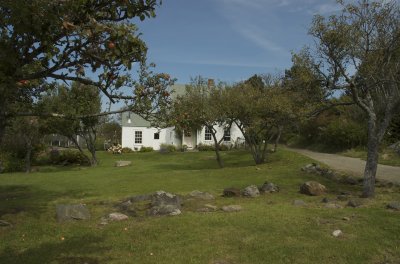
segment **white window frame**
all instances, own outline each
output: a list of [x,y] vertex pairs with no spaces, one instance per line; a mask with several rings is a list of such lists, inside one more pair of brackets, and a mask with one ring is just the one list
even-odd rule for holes
[[212,139],[212,134],[211,130],[207,127],[205,127],[204,140],[207,141],[211,141]]
[[[143,131],[139,130],[135,130],[134,133],[134,144],[137,145],[142,145],[143,143]],[[140,137],[139,135],[140,132]],[[140,143],[139,141],[140,138]]]
[[[230,128],[226,128],[228,129],[224,129],[224,133],[223,137],[224,137],[223,141],[226,142],[230,142],[231,140],[231,133]],[[229,140],[227,139],[228,137],[229,139]]]

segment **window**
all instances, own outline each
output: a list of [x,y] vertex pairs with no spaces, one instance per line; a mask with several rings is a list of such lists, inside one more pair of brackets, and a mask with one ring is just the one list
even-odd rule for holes
[[212,135],[211,131],[207,126],[205,129],[205,138],[206,142],[208,139],[208,141],[212,140]]
[[142,131],[135,131],[135,144],[142,144]]
[[230,129],[224,129],[224,141],[226,142],[230,142],[231,140],[231,138]]
[[154,139],[158,140],[160,138],[160,134],[161,133],[157,132],[155,133],[154,134]]

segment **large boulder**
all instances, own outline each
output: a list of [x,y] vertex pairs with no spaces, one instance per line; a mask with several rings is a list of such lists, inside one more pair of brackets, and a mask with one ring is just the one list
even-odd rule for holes
[[180,198],[176,195],[162,191],[159,191],[154,194],[153,195],[151,202],[151,207],[148,213],[150,215],[156,216],[159,215],[177,215],[181,214],[181,203]]
[[318,196],[324,194],[326,191],[326,187],[323,185],[315,181],[310,181],[303,183],[300,187],[300,193],[313,196]]
[[273,183],[267,182],[265,182],[259,189],[261,193],[268,193],[279,192],[279,190],[280,190],[278,186]]
[[253,198],[257,197],[261,194],[260,193],[257,186],[256,185],[252,185],[247,187],[242,191],[243,196]]
[[388,204],[387,203],[387,208],[390,209],[398,211],[400,211],[400,202],[392,202]]
[[242,207],[239,205],[226,205],[228,206],[223,206],[221,209],[225,212],[237,212],[242,210]]
[[226,197],[240,197],[241,194],[240,189],[234,188],[230,187],[232,188],[225,188],[223,191],[223,196]]
[[78,204],[76,205],[58,205],[56,206],[56,210],[57,218],[58,222],[61,222],[75,220],[86,220],[90,219],[90,214],[86,206],[82,204]]

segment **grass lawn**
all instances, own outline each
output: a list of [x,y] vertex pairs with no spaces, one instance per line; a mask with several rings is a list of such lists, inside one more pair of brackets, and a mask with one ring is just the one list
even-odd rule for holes
[[[227,168],[218,169],[213,152],[185,153],[135,153],[118,156],[99,152],[100,165],[95,168],[84,168],[76,167],[66,168],[42,167],[39,172],[28,174],[0,174],[0,218],[12,223],[13,227],[0,227],[0,263],[85,263],[89,264],[100,263],[199,263],[203,264],[306,263],[400,263],[400,213],[384,209],[387,202],[400,200],[399,189],[377,189],[377,199],[368,201],[366,207],[360,208],[326,209],[321,202],[322,197],[310,197],[298,193],[299,185],[308,180],[316,180],[327,186],[329,193],[325,196],[333,198],[341,191],[349,191],[355,194],[360,194],[360,186],[341,185],[319,177],[301,172],[300,168],[312,160],[286,150],[281,150],[269,157],[269,163],[255,167],[249,154],[244,152],[223,152]],[[219,206],[233,204],[241,205],[244,210],[234,213],[217,212],[209,213],[198,213],[183,209],[182,215],[171,217],[139,217],[120,222],[115,222],[99,227],[100,218],[106,214],[114,211],[113,205],[127,196],[150,193],[158,190],[186,194],[194,190],[207,191],[218,197],[212,203]],[[225,198],[219,197],[225,187],[243,188],[251,184],[261,185],[266,180],[273,182],[281,187],[281,193],[262,195],[258,198]],[[93,216],[90,221],[57,223],[55,217],[55,205],[63,203],[85,203]],[[132,167],[113,168],[114,160],[132,160]],[[307,203],[307,207],[296,207],[291,204],[294,199],[302,199]],[[337,239],[331,235],[336,228],[345,234]],[[351,221],[343,221],[342,217],[349,217]]]
[[[394,151],[390,149],[385,149],[379,153],[379,164],[381,164],[393,166],[400,166],[400,155],[399,155]],[[366,160],[367,156],[367,154],[366,150],[356,148],[358,149],[350,149],[339,154],[350,157],[359,158],[365,160]]]

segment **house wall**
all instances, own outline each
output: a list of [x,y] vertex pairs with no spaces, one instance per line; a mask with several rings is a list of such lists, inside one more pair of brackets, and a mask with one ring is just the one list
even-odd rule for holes
[[[235,145],[236,142],[241,141],[240,139],[244,140],[244,137],[242,133],[238,127],[234,124],[233,124],[230,131],[231,136],[231,140],[229,142],[225,141],[221,142],[224,144],[230,144]],[[214,143],[213,138],[210,139],[212,140],[205,140],[205,127],[202,128],[202,129],[198,131],[197,140],[197,144],[213,145]],[[224,128],[222,127],[214,126],[214,127],[217,131],[216,135],[217,139],[218,140],[219,140],[223,137],[224,133]]]
[[[175,130],[172,128],[159,129],[151,127],[122,127],[122,147],[128,147],[134,150],[140,150],[141,147],[151,147],[155,150],[159,150],[161,144],[169,144],[173,145],[180,146],[180,142],[176,135]],[[136,144],[135,142],[135,131],[142,131],[142,144]],[[159,139],[154,139],[154,134],[158,132],[160,133]]]

